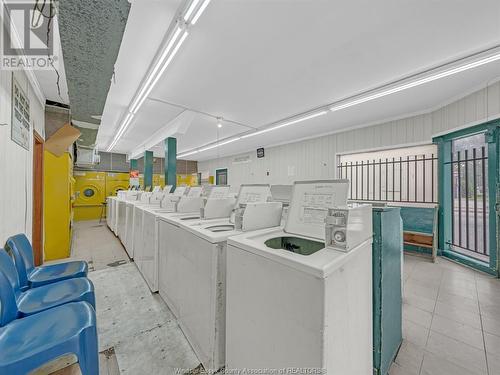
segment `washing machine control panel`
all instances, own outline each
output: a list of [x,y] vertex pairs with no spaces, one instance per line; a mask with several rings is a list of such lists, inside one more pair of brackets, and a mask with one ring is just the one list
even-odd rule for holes
[[328,213],[325,219],[325,243],[327,247],[346,252],[351,250],[359,244],[372,236],[372,222],[371,205],[357,205],[338,208],[329,208]]

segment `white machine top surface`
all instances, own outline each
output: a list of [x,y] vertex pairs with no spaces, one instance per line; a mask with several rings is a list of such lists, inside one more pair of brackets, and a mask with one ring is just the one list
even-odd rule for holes
[[[244,184],[240,186],[235,206],[233,207],[238,208],[240,204],[266,202],[271,195],[270,185],[266,184]],[[234,224],[234,211],[230,217],[230,221]]]
[[368,245],[371,249],[371,238],[349,252],[344,252],[324,247],[310,255],[301,255],[288,250],[271,248],[265,245],[265,241],[279,237],[292,237],[307,241],[318,241],[318,239],[299,235],[293,235],[284,231],[282,228],[270,228],[252,232],[244,233],[228,238],[227,241],[228,248],[232,246],[286,265],[298,270],[321,278],[325,278],[345,263],[360,250]]
[[294,183],[293,188],[292,197],[285,227],[285,232],[317,239],[324,241],[325,237],[325,218],[330,207],[346,206],[347,202],[349,184],[348,180],[320,180],[316,181],[298,181]]

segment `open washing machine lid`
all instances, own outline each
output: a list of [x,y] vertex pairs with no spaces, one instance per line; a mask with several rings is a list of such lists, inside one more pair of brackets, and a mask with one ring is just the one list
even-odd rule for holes
[[298,181],[294,183],[291,202],[285,227],[285,233],[304,236],[325,241],[325,220],[329,208],[333,207],[346,206],[348,197],[349,180],[318,180],[316,181]]

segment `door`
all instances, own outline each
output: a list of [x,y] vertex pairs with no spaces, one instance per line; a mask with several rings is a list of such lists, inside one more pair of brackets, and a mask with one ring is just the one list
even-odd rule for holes
[[217,169],[216,172],[216,185],[227,185],[228,177],[227,173],[227,168],[223,168],[225,169]]
[[495,122],[458,132],[442,137],[440,145],[441,180],[440,193],[440,245],[443,255],[471,266],[490,273],[497,274],[497,255],[496,234],[497,219],[496,214],[498,173],[497,169],[498,161],[497,148],[498,136]]
[[43,177],[44,143],[43,138],[38,135],[35,130],[34,134],[33,153],[33,206],[32,229],[32,242],[34,257],[34,261],[35,265],[39,265],[43,263]]

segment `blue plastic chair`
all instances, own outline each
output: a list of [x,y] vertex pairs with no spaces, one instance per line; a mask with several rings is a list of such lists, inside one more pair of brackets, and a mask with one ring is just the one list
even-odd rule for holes
[[14,293],[6,276],[0,271],[0,374],[27,374],[45,364],[63,355],[76,354],[83,375],[99,375],[98,348],[95,311],[91,305],[85,302],[79,302],[62,305],[22,319],[15,319],[19,314]]
[[55,283],[34,288],[23,292],[19,286],[19,281],[16,269],[12,260],[4,249],[0,249],[0,272],[6,277],[9,282],[8,286],[1,286],[10,288],[15,299],[17,314],[16,318],[19,318],[35,314],[67,303],[74,302],[84,301],[90,304],[95,308],[95,296],[93,284],[88,278],[78,278],[65,280]]
[[88,273],[88,264],[84,261],[73,261],[36,267],[34,267],[33,254],[33,249],[27,237],[23,234],[19,234],[9,237],[5,245],[6,250],[11,253],[19,275],[20,285],[22,290],[37,287],[59,281],[79,277],[86,277]]

